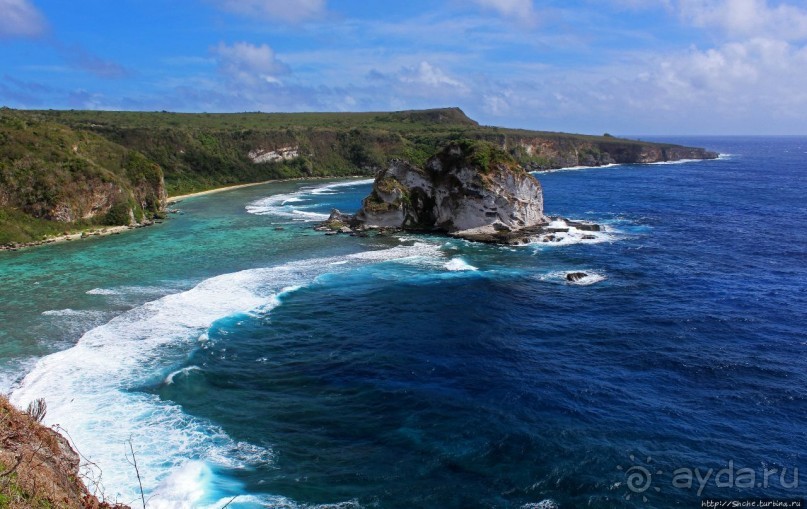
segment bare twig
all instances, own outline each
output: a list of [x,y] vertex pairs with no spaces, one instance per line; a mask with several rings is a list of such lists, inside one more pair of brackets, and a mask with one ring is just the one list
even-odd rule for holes
[[[142,503],[143,505],[143,509],[146,509],[146,503],[143,490],[141,478],[137,464],[134,449],[133,451],[133,446],[131,436],[128,442],[132,457],[132,461],[128,462],[135,468],[136,475],[138,480],[141,498]],[[129,461],[128,458],[127,456],[127,461]]]
[[38,423],[41,423],[45,416],[47,411],[47,406],[44,398],[39,398],[30,402],[28,405],[26,412],[28,415]]

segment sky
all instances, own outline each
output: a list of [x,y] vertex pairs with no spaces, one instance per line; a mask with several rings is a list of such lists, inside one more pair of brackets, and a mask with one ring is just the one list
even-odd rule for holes
[[484,125],[598,134],[807,134],[807,0],[248,0],[0,0],[0,105],[28,109],[90,109],[201,112],[282,111],[380,111],[457,106]]

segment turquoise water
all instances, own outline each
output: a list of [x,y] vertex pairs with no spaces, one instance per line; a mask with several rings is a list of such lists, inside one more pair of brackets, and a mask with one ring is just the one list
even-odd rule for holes
[[[794,496],[793,469],[802,466],[807,443],[805,388],[807,227],[792,218],[803,217],[807,142],[804,138],[708,138],[679,140],[731,154],[716,161],[615,167],[541,174],[548,213],[596,221],[608,227],[597,239],[513,248],[474,244],[437,236],[407,234],[388,237],[323,236],[310,228],[333,207],[354,211],[371,186],[367,181],[271,184],[189,199],[178,205],[182,212],[163,224],[118,235],[0,255],[0,341],[4,385],[18,405],[45,396],[49,407],[47,422],[67,429],[80,451],[100,467],[105,494],[128,503],[139,498],[135,474],[124,455],[127,439],[134,447],[151,507],[255,507],[690,507],[703,497]],[[762,487],[673,486],[671,472],[681,468],[719,470],[731,462],[739,468],[788,470]],[[630,467],[645,467],[655,475],[646,486],[629,486]],[[566,283],[564,273],[580,269],[593,275],[580,285]]]

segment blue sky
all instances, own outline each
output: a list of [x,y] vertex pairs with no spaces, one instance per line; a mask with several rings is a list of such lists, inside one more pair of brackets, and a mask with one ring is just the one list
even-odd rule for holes
[[588,133],[651,134],[807,134],[807,1],[761,0],[410,0],[406,1],[302,0],[0,0],[0,105],[18,108],[160,110],[196,112],[273,111],[365,111],[457,106],[482,124]]

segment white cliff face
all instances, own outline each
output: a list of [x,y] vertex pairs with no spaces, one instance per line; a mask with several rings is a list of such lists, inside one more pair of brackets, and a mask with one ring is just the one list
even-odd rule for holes
[[444,157],[433,157],[422,170],[402,161],[395,161],[377,177],[372,194],[365,201],[356,218],[367,227],[387,227],[443,231],[461,237],[470,237],[512,232],[545,224],[547,220],[543,213],[543,198],[540,183],[532,176],[513,163],[504,162],[481,168],[468,161],[460,146],[455,144],[448,147],[443,153]]
[[290,146],[288,147],[282,147],[276,150],[254,149],[247,154],[254,164],[269,162],[276,162],[294,159],[300,156],[298,146]]

